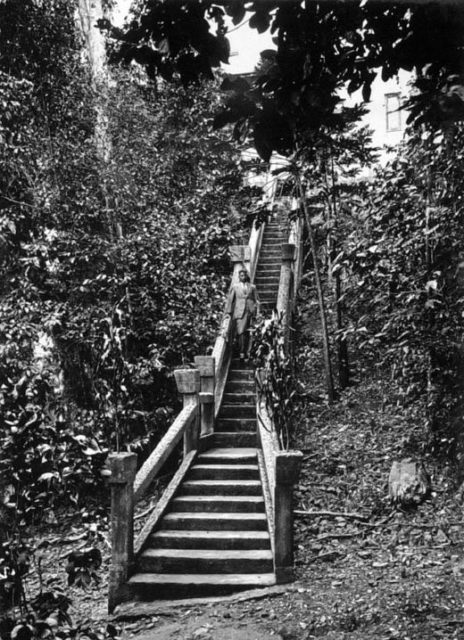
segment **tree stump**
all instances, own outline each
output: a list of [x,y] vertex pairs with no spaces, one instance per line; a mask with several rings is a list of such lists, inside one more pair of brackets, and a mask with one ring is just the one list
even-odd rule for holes
[[394,461],[391,468],[389,478],[389,495],[393,503],[407,506],[418,505],[426,498],[429,493],[431,488],[430,477],[426,471],[422,462],[416,462],[411,459],[405,459],[400,461]]

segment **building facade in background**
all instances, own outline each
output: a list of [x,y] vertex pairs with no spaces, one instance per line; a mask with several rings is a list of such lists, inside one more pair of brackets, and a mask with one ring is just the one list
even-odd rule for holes
[[[379,74],[373,82],[370,101],[365,105],[369,111],[362,119],[361,125],[367,125],[372,131],[373,146],[379,148],[379,161],[383,166],[394,153],[394,148],[404,139],[408,111],[402,108],[404,101],[408,98],[410,91],[410,83],[413,74],[401,71],[398,76],[386,82],[382,81]],[[349,96],[344,96],[346,107],[362,102],[361,92],[359,91]]]

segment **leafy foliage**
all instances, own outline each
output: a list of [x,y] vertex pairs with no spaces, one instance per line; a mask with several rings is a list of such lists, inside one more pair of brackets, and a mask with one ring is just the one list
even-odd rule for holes
[[142,455],[167,427],[177,402],[171,369],[209,346],[218,320],[229,268],[226,250],[240,225],[240,179],[237,155],[224,135],[212,132],[209,123],[215,99],[206,89],[188,93],[177,85],[161,89],[140,81],[136,74],[121,74],[111,88],[107,109],[113,156],[103,167],[95,148],[93,98],[75,30],[74,4],[58,0],[47,4],[9,0],[0,5],[0,94],[4,108],[0,120],[0,241],[3,272],[0,309],[0,489],[1,497],[0,540],[10,546],[13,532],[41,519],[53,521],[59,508],[79,505],[84,497],[98,494],[104,479],[103,465],[109,446],[131,446]]
[[436,435],[437,443],[445,444],[448,451],[456,444],[462,395],[460,380],[462,361],[460,330],[462,310],[462,283],[459,275],[462,250],[462,202],[460,164],[462,149],[462,130],[456,129],[451,139],[433,131],[411,138],[398,158],[376,177],[365,197],[358,200],[357,216],[360,226],[352,232],[346,243],[346,263],[350,264],[356,277],[348,297],[355,322],[347,332],[355,331],[362,353],[390,368],[392,379],[399,384],[399,398],[408,403],[424,399],[425,419]]
[[69,555],[66,570],[68,574],[68,585],[76,585],[84,587],[89,585],[93,579],[98,583],[99,579],[97,571],[102,563],[102,558],[101,553],[98,548],[92,547],[82,550],[73,552]]
[[[112,156],[105,164],[96,150],[94,98],[75,31],[74,2],[37,3],[8,0],[0,4],[0,95],[4,109],[0,118],[0,262],[5,275],[0,288],[0,606],[23,605],[22,616],[3,619],[1,634],[8,638],[87,636],[100,639],[116,633],[73,627],[67,616],[68,598],[59,592],[42,591],[26,604],[22,580],[29,570],[33,550],[25,547],[23,535],[31,523],[55,522],[61,510],[99,497],[107,471],[103,467],[109,447],[130,447],[142,456],[157,442],[178,406],[171,369],[209,348],[218,322],[229,272],[227,248],[243,224],[238,154],[224,134],[211,131],[210,120],[217,99],[205,88],[188,93],[179,84],[160,88],[139,78],[137,73],[115,72],[108,97],[107,114]],[[84,586],[96,579],[101,559],[97,548],[73,552],[68,559],[69,583]]]
[[[363,100],[369,100],[371,84],[379,69],[383,80],[394,77],[401,68],[418,74],[417,93],[412,102],[411,120],[418,122],[451,122],[463,116],[462,73],[460,56],[463,40],[464,10],[458,3],[449,4],[402,2],[385,4],[372,2],[302,2],[295,0],[268,3],[236,0],[223,4],[208,0],[194,0],[187,2],[168,1],[138,3],[133,20],[124,32],[113,29],[113,35],[123,42],[116,57],[126,63],[135,60],[145,67],[150,78],[159,75],[168,80],[177,74],[185,84],[198,81],[200,77],[211,75],[211,69],[228,60],[229,56],[224,21],[228,15],[236,25],[249,13],[249,26],[261,33],[270,29],[278,50],[265,52],[266,60],[253,84],[244,79],[226,79],[222,87],[228,92],[224,106],[216,116],[216,126],[235,123],[234,134],[240,141],[250,126],[256,150],[267,161],[274,150],[287,155],[299,147],[301,133],[309,130],[315,132],[322,126],[333,126],[338,122],[339,88],[345,83],[350,93],[362,88]],[[216,34],[211,33],[207,19],[216,23]]]
[[[83,134],[82,145],[76,147],[73,131],[57,128],[49,144],[37,144],[50,134],[37,126],[33,131],[25,123],[19,150],[36,164],[42,187],[37,191],[34,183],[22,185],[22,195],[13,190],[10,195],[29,201],[27,218],[21,212],[26,208],[9,201],[5,208],[4,241],[11,249],[4,263],[9,277],[4,282],[1,331],[2,339],[1,366],[3,402],[1,433],[5,477],[13,466],[17,475],[6,504],[17,504],[19,519],[55,505],[46,495],[52,488],[56,501],[77,501],[96,478],[109,446],[129,443],[141,452],[166,427],[176,402],[171,367],[192,360],[194,354],[209,347],[219,318],[229,265],[226,250],[241,222],[228,206],[240,211],[239,178],[236,155],[222,135],[210,132],[208,125],[211,96],[204,90],[192,95],[175,86],[159,92],[124,75],[110,98],[110,120],[114,151],[111,164],[106,169],[106,193],[101,188],[101,166],[96,160],[92,139],[84,134],[88,112],[80,110],[75,94],[69,92],[67,109],[74,110],[76,127]],[[114,239],[107,221],[109,215],[124,231],[124,236]],[[8,168],[21,174],[21,167],[10,163]],[[43,209],[47,211],[47,221],[44,227]]]
[[296,392],[296,380],[291,359],[285,353],[285,342],[283,322],[275,315],[270,319],[261,319],[257,322],[253,332],[253,357],[256,368],[255,378],[257,386],[258,399],[265,404],[274,425],[283,449],[289,448],[296,414],[295,396]]

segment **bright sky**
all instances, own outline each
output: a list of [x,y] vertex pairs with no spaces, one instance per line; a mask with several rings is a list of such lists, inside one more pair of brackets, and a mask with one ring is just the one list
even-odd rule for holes
[[235,27],[231,24],[230,31],[227,35],[231,46],[231,55],[228,65],[224,65],[224,70],[228,73],[245,73],[253,71],[260,58],[260,52],[266,49],[275,48],[269,31],[259,35],[256,30],[248,28],[248,19]]
[[[275,48],[272,42],[271,33],[258,34],[257,31],[248,27],[248,17],[240,24],[235,26],[231,23],[229,28],[230,32],[227,36],[231,45],[231,56],[228,65],[223,66],[225,73],[245,73],[253,71],[254,68],[259,60],[259,54],[263,49]],[[121,26],[129,10],[131,0],[118,0],[114,13],[114,21],[116,25]]]

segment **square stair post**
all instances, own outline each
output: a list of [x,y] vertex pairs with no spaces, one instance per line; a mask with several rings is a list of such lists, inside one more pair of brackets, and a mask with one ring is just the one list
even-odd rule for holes
[[275,571],[277,583],[293,581],[293,487],[299,476],[303,454],[299,451],[283,451],[276,454],[275,461],[274,515],[275,522],[274,537]]
[[215,358],[211,356],[196,356],[194,359],[195,364],[200,373],[200,391],[199,395],[201,426],[201,436],[209,435],[213,433],[214,429],[215,405],[214,401],[215,387]]
[[134,492],[133,488],[137,465],[137,454],[125,452],[123,453],[114,453],[109,456],[111,495],[111,540],[112,556],[109,580],[109,587],[108,604],[109,612],[113,611],[115,606],[122,600],[121,591],[128,579],[133,561],[133,527],[134,505]]
[[174,374],[178,390],[183,396],[184,409],[192,404],[196,405],[195,417],[187,428],[184,434],[184,450],[183,448],[184,457],[191,451],[198,448],[199,428],[199,403],[200,381],[200,372],[196,369],[184,369],[180,370],[175,370]]
[[250,273],[251,250],[248,245],[232,245],[229,249],[230,257],[233,264],[232,284],[237,283],[239,279],[238,275],[240,270],[244,268]]

